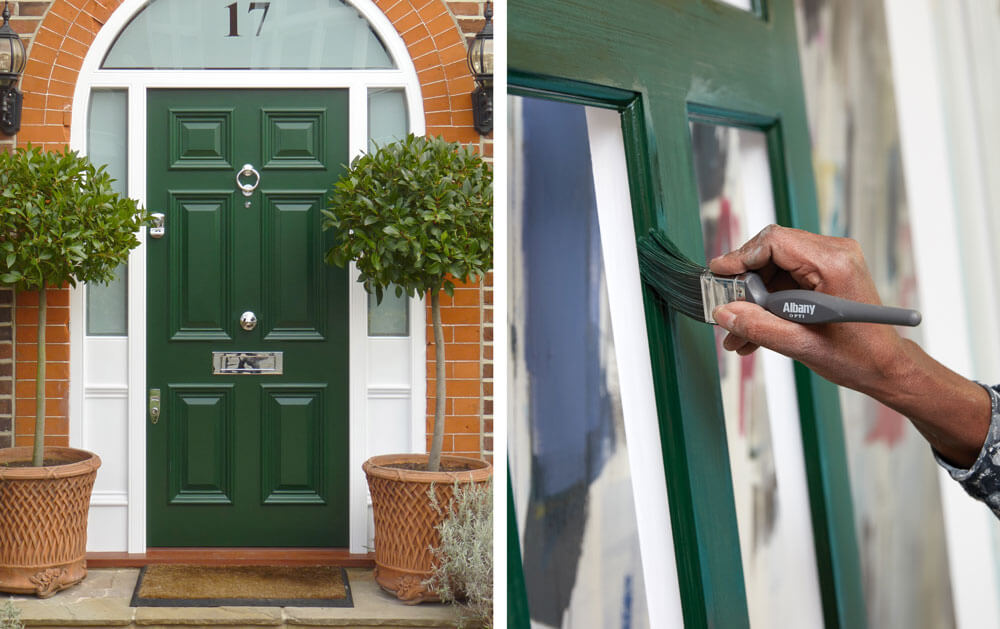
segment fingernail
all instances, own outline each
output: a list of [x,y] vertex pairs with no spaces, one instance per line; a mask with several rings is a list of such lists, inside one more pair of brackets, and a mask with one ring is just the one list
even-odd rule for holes
[[732,329],[734,323],[736,318],[735,314],[725,309],[724,306],[719,306],[712,313],[713,318],[718,325],[728,331]]

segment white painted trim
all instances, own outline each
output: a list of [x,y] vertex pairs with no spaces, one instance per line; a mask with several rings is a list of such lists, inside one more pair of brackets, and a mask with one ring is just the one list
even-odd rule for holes
[[[70,290],[70,314],[69,331],[71,343],[70,359],[69,406],[69,424],[68,428],[69,446],[77,448],[84,448],[83,427],[82,422],[72,420],[83,416],[84,400],[84,378],[85,366],[83,349],[84,345],[83,341],[85,334],[85,312],[85,288],[82,284]],[[79,342],[73,343],[78,338]]]
[[[349,477],[349,537],[350,551],[354,553],[366,552],[368,529],[368,492],[367,481],[361,469],[362,464],[367,457],[368,432],[367,428],[368,402],[366,387],[368,366],[367,345],[367,294],[357,280],[359,272],[352,262],[349,267],[349,325],[351,332],[349,338],[350,384]],[[365,392],[358,396],[357,391]]]
[[428,324],[427,307],[424,297],[409,299],[409,314],[411,349],[411,380],[412,384],[411,397],[411,442],[410,446],[412,452],[422,453],[427,451],[426,439],[427,425],[427,393],[426,362],[427,358],[426,347],[427,343],[426,332]]
[[[401,37],[371,0],[348,0],[368,19],[395,61],[398,69],[383,70],[157,71],[135,70],[100,70],[100,64],[120,31],[150,0],[124,0],[98,33],[83,62],[74,93],[70,146],[85,153],[89,97],[93,88],[116,88],[128,90],[128,194],[146,206],[146,90],[156,88],[325,88],[349,89],[349,152],[351,158],[368,148],[367,92],[370,88],[393,87],[405,89],[410,130],[418,135],[425,132],[422,94],[416,70]],[[141,244],[129,258],[128,425],[128,553],[146,552],[146,528],[146,328],[146,238],[144,229],[139,235]],[[360,466],[366,451],[367,300],[351,269],[348,296],[350,316],[350,469],[349,473],[350,551],[365,552],[367,529],[367,486]],[[85,328],[85,286],[71,292],[70,443],[82,443],[85,428]],[[411,331],[412,386],[409,393],[413,405],[413,425],[423,433],[426,386],[424,375],[424,316],[415,322],[416,313],[423,313],[422,300],[412,300]],[[423,439],[413,439],[414,451],[424,452]]]
[[93,491],[91,499],[91,505],[95,507],[115,507],[128,506],[128,492],[102,491]]
[[672,531],[658,426],[658,420],[642,299],[640,279],[620,115],[617,111],[587,107],[586,111],[603,258],[606,277],[615,279],[607,282],[607,286],[632,486],[650,627],[683,627],[678,575],[676,569]]
[[[971,333],[964,289],[958,226],[947,134],[947,112],[944,106],[934,23],[936,2],[929,0],[886,0],[885,8],[908,203],[914,240],[915,260],[923,319],[924,345],[930,354],[962,375],[972,375]],[[943,469],[939,472],[956,625],[959,629],[1000,627],[996,595],[998,580],[991,539],[991,528],[996,525],[995,518],[981,505],[970,499]]]
[[85,399],[127,399],[129,396],[129,389],[128,385],[85,385],[84,392]]
[[368,399],[410,399],[412,394],[412,387],[408,386],[368,386]]

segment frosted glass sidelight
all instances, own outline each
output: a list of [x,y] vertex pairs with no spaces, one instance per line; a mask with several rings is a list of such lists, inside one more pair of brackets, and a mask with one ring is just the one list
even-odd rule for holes
[[404,90],[397,88],[378,88],[368,90],[369,150],[374,150],[376,145],[381,146],[403,138],[408,134],[408,128],[407,111]]
[[400,297],[395,296],[395,287],[390,287],[384,294],[380,305],[373,294],[368,297],[368,336],[409,336],[409,299],[405,294]]
[[355,7],[341,0],[287,0],[215,2],[200,0],[152,0],[121,32],[102,64],[103,69],[389,69],[397,67],[387,50],[364,17]]
[[[90,102],[88,125],[88,155],[95,164],[105,164],[109,173],[115,180],[112,188],[119,194],[127,194],[127,94],[125,90],[92,91]],[[116,279],[106,285],[93,283],[87,284],[86,333],[93,336],[127,336],[127,268],[123,265],[116,270]]]

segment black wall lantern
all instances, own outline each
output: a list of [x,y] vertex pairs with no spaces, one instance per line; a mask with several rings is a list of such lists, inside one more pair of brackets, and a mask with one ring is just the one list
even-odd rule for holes
[[492,3],[487,1],[484,12],[486,22],[483,28],[474,38],[469,48],[467,60],[470,71],[476,83],[476,87],[471,95],[474,126],[481,135],[486,135],[492,132],[493,126],[493,108],[492,104],[493,88],[493,44]]
[[19,130],[20,126],[22,95],[15,87],[26,64],[25,48],[18,35],[9,25],[10,14],[6,0],[2,14],[3,23],[0,27],[0,132],[9,135],[13,135]]

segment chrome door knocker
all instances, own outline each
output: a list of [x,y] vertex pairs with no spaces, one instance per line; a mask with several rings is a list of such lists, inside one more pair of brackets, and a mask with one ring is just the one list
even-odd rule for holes
[[[245,207],[249,208],[251,204],[249,199],[260,183],[261,178],[260,173],[250,164],[248,163],[243,165],[242,169],[236,176],[236,182],[242,193],[248,199],[245,203]],[[240,180],[244,177],[254,177],[254,181],[245,183]]]

